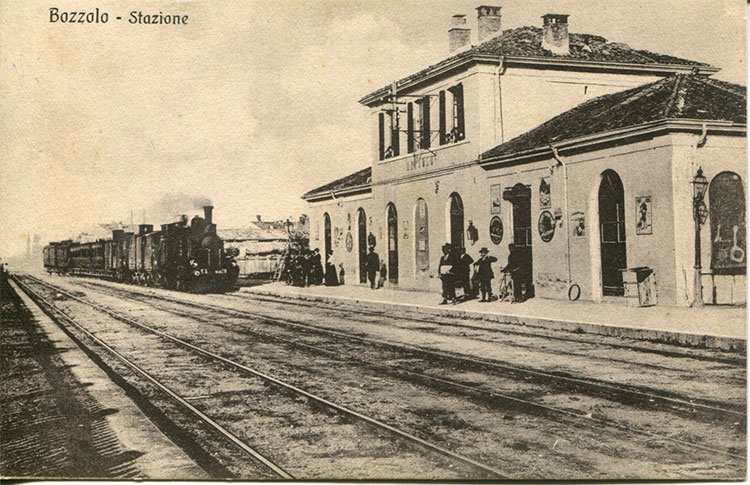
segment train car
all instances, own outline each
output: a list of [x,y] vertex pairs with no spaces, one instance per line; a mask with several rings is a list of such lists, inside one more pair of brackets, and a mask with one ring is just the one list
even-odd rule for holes
[[[212,220],[212,206],[205,206],[205,217],[195,216],[189,223],[185,215],[179,221],[162,225],[160,231],[154,231],[152,225],[142,223],[137,234],[117,230],[113,231],[112,238],[89,243],[75,243],[68,241],[51,244],[44,248],[45,267],[51,272],[103,277],[118,281],[185,291],[202,292],[225,291],[234,286],[239,272],[235,259],[237,255],[235,251],[228,252],[224,250],[223,242],[216,233],[216,227]],[[58,249],[64,249],[58,258]]]
[[69,240],[56,242],[49,245],[43,248],[43,260],[45,270],[49,273],[59,273],[63,274],[68,272],[69,266],[69,262],[70,248],[73,243]]

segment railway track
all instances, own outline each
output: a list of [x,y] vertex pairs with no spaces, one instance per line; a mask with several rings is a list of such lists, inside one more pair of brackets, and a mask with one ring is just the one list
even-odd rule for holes
[[[27,277],[32,281],[68,298],[108,315],[114,319],[140,329],[236,371],[261,379],[266,382],[319,407],[324,407],[347,419],[363,423],[379,433],[401,441],[430,455],[436,455],[440,457],[441,462],[449,462],[449,468],[463,470],[457,477],[490,478],[509,478],[508,474],[491,466],[459,454],[359,412],[345,407],[272,376],[143,324],[111,310],[86,300],[69,292],[32,277]],[[64,312],[25,283],[16,279],[19,286],[47,312],[75,327],[135,372],[169,396],[182,407],[221,434],[251,457],[261,463],[280,478],[294,478],[291,474],[245,442],[197,407],[190,403],[188,399],[171,389],[168,385],[98,337]]]
[[147,296],[136,290],[109,287],[95,284],[96,290],[115,291],[117,296],[128,294],[130,299],[145,298],[138,301],[147,302],[154,299],[199,309],[210,310],[232,316],[259,318],[302,330],[316,332],[347,340],[355,340],[368,345],[375,345],[383,348],[414,352],[432,358],[473,366],[478,369],[491,370],[506,376],[514,376],[519,380],[531,380],[558,387],[562,385],[580,392],[585,392],[622,403],[640,403],[649,409],[660,408],[676,411],[682,410],[684,414],[691,416],[705,414],[713,417],[722,416],[724,421],[746,420],[745,404],[729,405],[725,403],[703,399],[687,398],[655,389],[619,384],[588,377],[580,377],[560,372],[552,372],[515,365],[502,361],[467,356],[445,351],[440,351],[419,346],[360,336],[315,325],[298,319],[280,318],[258,311],[251,311],[235,309],[213,304],[182,300],[154,292],[149,292]]
[[[709,446],[626,425],[612,421],[549,406],[527,399],[520,399],[511,395],[489,391],[472,386],[468,386],[454,380],[437,377],[420,372],[414,372],[403,368],[395,370],[391,367],[361,361],[360,365],[364,364],[377,367],[382,371],[401,375],[416,381],[431,382],[433,385],[451,389],[455,392],[476,396],[487,402],[524,409],[528,413],[534,413],[547,416],[554,415],[593,426],[606,426],[647,438],[671,442],[680,446],[736,458],[744,458],[744,453]],[[153,305],[154,299],[178,305],[240,316],[260,318],[292,326],[297,329],[304,328],[308,331],[323,332],[338,338],[353,339],[370,345],[374,344],[392,349],[397,348],[402,351],[419,352],[432,358],[446,359],[455,362],[465,360],[452,355],[447,356],[441,352],[437,353],[401,345],[397,346],[389,342],[382,342],[323,329],[281,319],[273,319],[266,315],[260,315],[242,311],[178,300],[162,295],[142,295],[138,292],[129,292],[141,297],[128,296],[128,298]],[[744,422],[744,413],[731,410],[671,399],[635,391],[624,390],[618,387],[613,389],[622,397],[624,392],[630,392],[629,400],[635,395],[653,404],[655,396],[664,399],[673,408],[678,401],[681,406],[690,406],[692,415],[698,410],[712,414],[723,413],[726,420],[739,420]],[[307,345],[298,341],[274,336],[276,340],[298,347],[308,347],[308,351],[323,353],[328,352],[317,346]],[[216,323],[208,319],[182,311],[166,309],[162,307],[161,310],[187,318],[200,319],[205,323]],[[544,375],[549,379],[562,379],[557,375]],[[525,376],[540,377],[535,373],[529,374],[527,369]],[[120,291],[115,297],[123,298]],[[487,362],[480,362],[484,367]],[[469,359],[473,364],[475,359]]]

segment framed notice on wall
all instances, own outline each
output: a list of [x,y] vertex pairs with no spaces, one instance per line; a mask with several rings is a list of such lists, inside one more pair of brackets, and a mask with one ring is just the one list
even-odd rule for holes
[[636,217],[636,235],[649,235],[653,233],[652,216],[652,204],[653,200],[652,196],[635,197]]
[[545,209],[551,208],[551,190],[550,181],[549,177],[544,177],[540,179],[539,194],[540,208]]
[[501,201],[502,197],[501,192],[501,185],[497,184],[498,185],[491,185],[490,189],[491,207],[491,214],[501,214]]

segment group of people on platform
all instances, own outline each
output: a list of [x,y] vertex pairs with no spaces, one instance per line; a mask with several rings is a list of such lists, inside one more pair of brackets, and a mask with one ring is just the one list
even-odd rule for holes
[[310,250],[306,248],[299,248],[288,251],[284,258],[281,279],[291,285],[303,287],[324,284],[327,286],[336,286],[344,283],[344,271],[343,264],[336,264],[336,259],[332,251],[329,256],[324,268],[321,255],[319,249]]
[[[481,295],[480,302],[491,302],[494,298],[492,287],[494,276],[492,265],[498,258],[489,255],[489,251],[485,246],[479,250],[479,258],[475,261],[466,251],[464,247],[445,244],[441,247],[443,254],[439,262],[438,271],[442,284],[442,304],[471,300]],[[324,266],[319,249],[298,248],[287,252],[283,262],[281,277],[288,284],[296,286],[326,285],[331,286],[343,285],[345,281],[345,273],[343,263],[334,251],[330,253]],[[508,262],[501,272],[512,281],[511,301],[522,301],[531,296],[531,273],[517,247],[510,243]],[[371,289],[382,288],[387,278],[388,269],[385,263],[374,250],[374,246],[370,245],[364,261],[366,277]],[[460,299],[456,295],[456,288],[461,288],[464,292]]]
[[[443,253],[439,263],[439,273],[442,284],[442,295],[443,299],[440,304],[455,303],[473,299],[481,294],[480,302],[489,302],[495,299],[492,290],[492,282],[494,275],[492,264],[497,262],[497,258],[489,255],[489,250],[485,247],[481,248],[479,252],[480,256],[476,261],[468,254],[463,246],[455,246],[445,243],[442,248]],[[509,244],[508,264],[500,271],[512,280],[511,301],[520,302],[530,297],[531,281],[530,268],[525,264],[519,250],[513,244]],[[459,301],[456,293],[456,288],[462,288],[463,295]],[[471,272],[472,265],[474,269],[473,276]]]

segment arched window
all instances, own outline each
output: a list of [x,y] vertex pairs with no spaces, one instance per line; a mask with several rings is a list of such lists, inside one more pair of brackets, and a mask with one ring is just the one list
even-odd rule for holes
[[450,237],[451,243],[454,248],[459,247],[464,247],[464,208],[462,200],[459,194],[454,192],[450,197]]
[[415,243],[415,259],[417,272],[425,272],[429,271],[429,233],[427,205],[424,199],[419,198],[416,205],[414,229],[415,233],[414,237]]
[[746,225],[745,198],[743,184],[740,176],[732,172],[721,172],[713,178],[709,187],[709,207],[711,234],[711,268],[714,274],[742,274],[746,272],[746,240],[745,229]]

